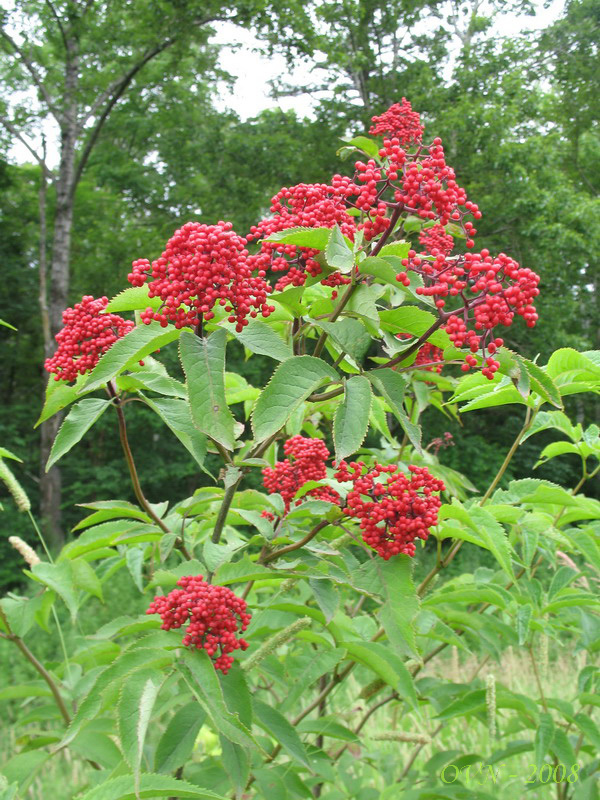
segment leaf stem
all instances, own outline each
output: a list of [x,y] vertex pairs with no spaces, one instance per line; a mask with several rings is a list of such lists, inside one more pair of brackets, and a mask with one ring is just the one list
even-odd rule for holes
[[285,554],[301,548],[309,542],[324,528],[330,524],[328,520],[322,520],[308,533],[300,540],[292,543],[266,555],[262,559],[262,563],[267,564]]
[[243,471],[235,482],[226,489],[211,538],[212,543],[219,543],[225,523],[227,515],[232,504],[237,489],[243,478]]
[[495,477],[482,498],[479,504],[481,506],[485,504],[502,478],[524,436],[531,426],[537,413],[537,408],[533,413],[529,406],[527,410],[524,424],[514,441],[504,460]]
[[7,618],[2,608],[0,608],[0,617],[8,632],[2,636],[16,645],[25,657],[47,684],[52,694],[63,719],[68,726],[72,720],[63,698],[53,678],[41,663],[29,649],[22,638],[13,633]]
[[[158,527],[165,533],[171,533],[171,531],[165,523],[158,516],[151,507],[143,492],[129,442],[127,432],[126,423],[121,400],[112,381],[107,382],[107,390],[109,395],[113,400],[113,405],[117,413],[120,439],[123,451],[128,468],[134,492],[139,504]],[[188,560],[191,559],[191,555],[183,542],[178,539],[177,546]]]

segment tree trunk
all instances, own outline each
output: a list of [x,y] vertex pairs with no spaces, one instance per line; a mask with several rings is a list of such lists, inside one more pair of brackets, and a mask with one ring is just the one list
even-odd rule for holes
[[[52,257],[50,271],[48,313],[52,340],[62,327],[62,314],[69,302],[70,254],[75,186],[74,180],[77,137],[77,105],[78,63],[76,43],[71,41],[65,77],[64,113],[61,122],[61,134],[60,161],[56,183],[56,206],[54,218]],[[61,525],[61,471],[56,465],[46,474],[45,466],[61,420],[61,415],[57,414],[41,426],[40,512],[43,529],[52,547],[60,547],[64,541],[64,532]]]

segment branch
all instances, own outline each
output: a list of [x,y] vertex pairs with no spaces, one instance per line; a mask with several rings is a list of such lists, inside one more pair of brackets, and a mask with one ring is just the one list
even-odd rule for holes
[[9,44],[17,54],[32,78],[34,83],[39,90],[50,112],[59,123],[60,115],[54,104],[50,95],[43,82],[41,77],[32,61],[27,55],[4,29],[1,29],[0,34]]
[[12,123],[12,122],[2,115],[0,115],[0,123],[22,143],[38,163],[46,174],[53,177],[53,173],[48,168],[44,160],[33,148],[24,137]]
[[65,50],[69,50],[69,46],[67,40],[66,33],[61,21],[51,1],[52,0],[45,0],[46,5],[47,5],[59,28],[65,49]]
[[299,549],[309,542],[325,527],[330,524],[327,520],[322,520],[300,540],[285,546],[267,555],[262,558],[262,563],[266,564],[289,552]]
[[137,63],[133,65],[127,73],[109,87],[98,99],[85,119],[80,122],[80,129],[87,120],[105,103],[105,107],[93,128],[79,160],[71,186],[71,195],[74,194],[90,155],[101,131],[112,110],[138,72],[154,57],[165,50],[175,42],[177,38],[167,39],[145,54]]
[[70,725],[71,719],[63,698],[53,678],[50,674],[29,649],[25,643],[20,637],[13,633],[4,611],[0,607],[0,616],[6,628],[7,632],[4,636],[15,644],[44,680],[50,689],[61,714],[66,724]]

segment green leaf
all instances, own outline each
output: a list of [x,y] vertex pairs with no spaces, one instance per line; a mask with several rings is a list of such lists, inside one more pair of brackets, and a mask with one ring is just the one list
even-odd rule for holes
[[111,404],[111,400],[92,398],[86,398],[77,403],[71,410],[60,427],[52,447],[46,466],[46,472],[79,441]]
[[475,713],[482,711],[486,708],[486,694],[485,690],[474,690],[476,691],[466,692],[461,696],[457,698],[450,703],[437,715],[437,719],[442,720],[446,720],[455,717]]
[[180,357],[187,378],[188,390],[192,418],[196,428],[212,438],[228,450],[233,450],[235,446],[234,424],[235,420],[226,403],[225,396],[225,355],[227,334],[222,328],[215,330],[207,339],[201,339],[189,331],[184,331],[180,339]]
[[51,564],[46,562],[42,562],[34,565],[31,569],[33,576],[40,582],[51,588],[63,599],[69,610],[73,619],[76,616],[78,605],[74,576],[72,571],[70,562],[63,562],[56,564]]
[[139,791],[140,785],[141,765],[145,739],[154,706],[162,681],[160,673],[156,671],[140,670],[125,681],[122,686],[117,710],[117,716],[119,736],[124,757],[133,771],[135,780],[135,791]]
[[585,355],[571,348],[562,348],[552,353],[546,367],[546,372],[551,378],[555,378],[557,384],[562,385],[570,380],[594,381],[600,379],[600,367],[591,359]]
[[380,325],[379,314],[376,302],[385,291],[385,287],[377,285],[370,285],[360,284],[348,301],[344,310],[345,314],[353,313],[362,319],[369,332],[374,336],[378,334]]
[[379,144],[374,140],[364,136],[356,136],[349,141],[344,143],[345,147],[357,149],[361,150],[369,156],[377,160],[380,160],[379,151]]
[[519,640],[519,645],[522,646],[526,643],[528,637],[530,621],[532,616],[533,609],[531,603],[518,607],[517,616],[517,629]]
[[260,700],[255,696],[253,700],[253,708],[257,724],[261,727],[280,744],[290,757],[312,771],[306,751],[295,729],[280,712]]
[[590,717],[583,713],[580,712],[575,715],[575,721],[580,730],[597,752],[600,752],[600,732],[595,722]]
[[359,267],[359,271],[361,275],[369,275],[386,284],[394,286],[399,286],[396,276],[397,272],[389,262],[379,257],[367,257],[360,262]]
[[205,713],[196,702],[190,702],[178,709],[169,722],[157,745],[154,763],[154,769],[161,773],[171,773],[187,762],[193,751],[197,735],[206,717]]
[[0,325],[4,327],[6,327],[14,331],[17,331],[18,329],[9,323],[1,319],[0,320]]
[[544,762],[544,758],[550,750],[554,736],[554,724],[552,716],[547,712],[540,712],[540,720],[538,728],[536,732],[534,743],[535,757],[536,767],[538,772]]
[[333,432],[336,460],[341,460],[354,453],[360,448],[368,431],[369,419],[372,401],[372,392],[369,380],[363,376],[353,376],[345,382],[344,398],[336,410],[334,419]]
[[359,739],[355,733],[341,723],[334,716],[326,716],[313,719],[306,719],[300,722],[297,727],[298,732],[303,733],[308,733],[325,736],[345,741],[358,743]]
[[559,408],[563,407],[560,393],[552,378],[537,365],[525,358],[518,356],[518,361],[522,364],[526,371],[529,378],[531,389],[545,399],[546,401]]
[[338,590],[332,581],[325,579],[320,579],[310,578],[309,583],[319,607],[324,615],[326,624],[330,622],[338,609],[340,601]]
[[144,396],[145,402],[154,410],[167,426],[193,457],[198,465],[206,472],[204,465],[207,450],[206,437],[194,425],[189,403],[185,400],[170,398],[151,398]]
[[352,269],[354,265],[354,256],[351,247],[348,246],[346,239],[343,235],[337,223],[333,228],[325,251],[325,259],[329,265],[343,273],[349,273]]
[[366,644],[355,642],[341,642],[340,645],[346,648],[352,659],[366,666],[393,688],[417,711],[418,703],[412,677],[402,660],[389,647],[377,642],[370,642]]
[[331,229],[323,227],[319,228],[299,227],[291,228],[271,234],[265,241],[298,246],[324,251],[331,235]]
[[271,326],[260,320],[250,320],[248,325],[243,328],[241,332],[237,332],[233,326],[225,328],[230,333],[247,348],[254,353],[268,356],[278,361],[284,361],[293,355],[291,342],[286,342]]
[[[332,648],[330,649],[322,649],[317,660],[311,654],[306,657],[286,658],[286,668],[290,677],[288,690],[283,698],[280,710],[286,712],[291,709],[300,697],[323,675],[333,670],[345,655],[345,651],[341,648]],[[300,616],[306,615],[307,608],[301,606],[296,613]]]
[[216,675],[214,665],[205,650],[197,650],[193,652],[186,651],[177,665],[188,686],[212,722],[216,730],[232,742],[247,747],[258,747],[249,729],[242,723],[237,715],[230,712],[227,708],[219,681]]
[[334,322],[330,322],[325,320],[311,321],[328,334],[339,350],[348,354],[357,364],[361,363],[371,343],[371,337],[361,322],[352,318],[343,318]]
[[79,706],[59,746],[61,748],[67,746],[79,732],[84,724],[95,717],[101,707],[101,700],[103,692],[117,681],[135,670],[151,668],[151,666],[164,667],[172,662],[172,654],[164,649],[148,648],[140,647],[140,648],[122,653],[110,665],[106,667],[96,676],[95,681],[88,694]]
[[[436,322],[437,318],[434,314],[414,306],[402,306],[395,309],[383,311],[380,314],[382,328],[393,333],[409,333],[420,338]],[[448,335],[445,331],[438,329],[429,336],[427,341],[443,349],[451,344]]]
[[139,389],[146,389],[170,397],[175,397],[187,399],[187,391],[185,385],[179,381],[167,375],[149,371],[137,371],[128,374],[118,377],[116,381],[118,388],[128,391]]
[[133,776],[129,775],[113,778],[93,788],[81,796],[80,800],[136,800],[136,797],[151,800],[164,797],[175,797],[179,800],[227,800],[223,796],[181,780],[162,775],[141,774],[139,784],[139,788],[136,792]]
[[386,400],[409,440],[418,452],[422,453],[421,442],[421,428],[410,420],[404,408],[403,401],[404,394],[407,384],[406,380],[400,374],[389,368],[369,371],[366,376]]
[[250,762],[246,750],[239,745],[231,742],[220,734],[221,755],[221,759],[226,772],[235,787],[236,797],[241,797],[248,781],[250,770]]
[[335,381],[339,380],[337,373],[333,368],[320,359],[305,355],[291,358],[281,363],[275,371],[270,381],[257,400],[252,416],[252,424],[256,441],[263,441],[280,430],[297,407],[304,401],[327,379]]
[[82,385],[86,391],[91,391],[100,387],[140,360],[180,337],[181,331],[172,326],[164,328],[158,323],[154,321],[147,325],[143,324],[134,328],[123,337],[117,340],[106,353],[102,356],[94,369]]
[[475,506],[469,510],[469,517],[476,526],[477,530],[486,546],[494,556],[509,578],[514,579],[514,574],[511,559],[512,547],[509,542],[506,532],[502,525],[489,513],[485,509]]
[[380,610],[380,620],[392,645],[399,651],[410,657],[417,657],[418,651],[415,636],[414,621],[419,609],[419,602],[412,578],[413,561],[408,555],[401,554],[387,561],[383,561],[377,558],[370,561],[371,569],[377,580],[379,593],[384,597],[384,603]]
[[148,292],[148,285],[144,285],[139,287],[129,287],[120,292],[110,300],[105,310],[108,313],[119,313],[126,311],[144,310],[149,307],[156,311],[160,306],[162,302],[159,297],[150,298]]
[[92,566],[86,561],[81,558],[70,561],[74,584],[79,588],[98,598],[103,603],[102,585]]

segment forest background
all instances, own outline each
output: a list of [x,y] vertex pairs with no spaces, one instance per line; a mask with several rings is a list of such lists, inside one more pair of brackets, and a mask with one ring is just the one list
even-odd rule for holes
[[[421,114],[427,130],[441,136],[461,184],[483,210],[478,239],[492,251],[504,249],[542,276],[538,327],[508,330],[506,345],[543,364],[559,346],[586,350],[600,347],[598,327],[600,226],[599,36],[599,0],[571,0],[549,26],[499,36],[498,21],[537,12],[528,2],[422,2],[418,0],[347,0],[343,2],[236,2],[225,10],[208,2],[67,2],[3,2],[0,62],[0,258],[3,273],[0,318],[17,329],[0,328],[0,443],[24,459],[15,469],[52,544],[60,544],[81,515],[75,504],[126,495],[118,445],[103,418],[48,479],[42,467],[52,433],[35,428],[46,381],[43,365],[64,308],[87,294],[111,296],[121,289],[134,258],[156,258],[173,231],[188,220],[230,220],[241,235],[268,213],[268,199],[284,185],[328,181],[334,172],[353,173],[353,161],[336,157],[342,141],[367,131],[370,118],[405,96]],[[247,30],[270,57],[283,57],[286,68],[273,86],[274,96],[314,98],[311,116],[273,107],[244,120],[223,105],[222,88],[231,79],[220,66],[224,23]],[[467,472],[479,491],[489,484],[521,423],[509,405],[450,421],[434,410],[423,422],[427,442],[449,430],[461,445],[441,452],[442,462]],[[168,500],[189,494],[202,482],[210,482],[146,407],[133,403],[129,416],[130,439],[148,496]],[[535,475],[571,488],[579,481],[579,459],[567,456],[539,467]],[[271,369],[259,355],[246,364],[241,346],[230,368],[258,387],[264,385]],[[543,439],[522,444],[504,479],[530,476]],[[585,424],[600,421],[598,406],[590,395],[566,397],[567,414]],[[11,588],[20,573],[19,556],[0,538],[0,586]],[[31,541],[29,523],[7,502],[2,517],[3,530]],[[73,108],[89,118],[74,135],[68,124]],[[72,46],[77,48],[77,84],[70,86],[68,64],[74,61]],[[70,152],[74,173],[65,184],[61,170]],[[289,77],[298,66],[308,85],[291,85]],[[66,12],[73,25],[68,30],[56,22]],[[72,227],[65,227],[65,204],[70,205]],[[53,159],[54,134],[62,160]]]

